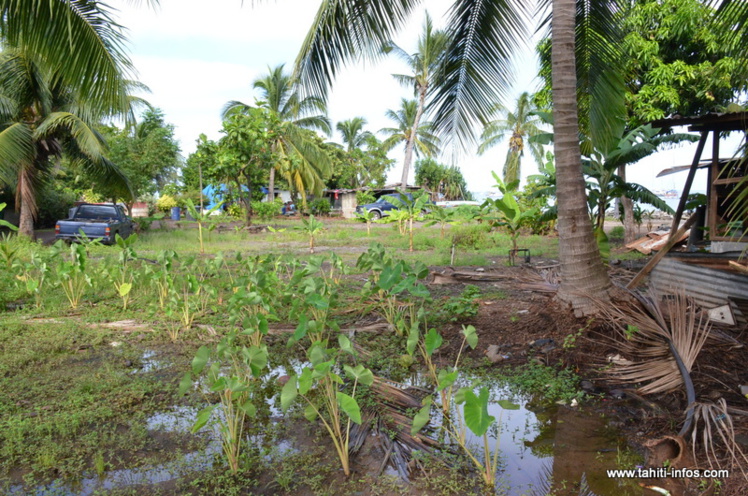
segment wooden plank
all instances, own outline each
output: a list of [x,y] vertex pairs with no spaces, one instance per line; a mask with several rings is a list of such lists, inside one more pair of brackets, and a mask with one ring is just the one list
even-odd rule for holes
[[697,215],[692,215],[678,231],[674,235],[670,237],[667,243],[663,247],[631,281],[627,284],[626,289],[634,289],[643,279],[657,264],[676,243],[679,238],[686,232],[697,219]]
[[675,232],[680,222],[693,181],[697,169],[700,161],[709,131],[702,131],[702,132],[692,164],[680,199],[678,207],[675,214],[671,228],[671,232]]

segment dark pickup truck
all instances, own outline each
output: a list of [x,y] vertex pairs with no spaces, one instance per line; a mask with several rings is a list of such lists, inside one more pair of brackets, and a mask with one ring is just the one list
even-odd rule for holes
[[83,204],[71,209],[70,218],[57,221],[55,228],[55,239],[60,239],[68,241],[74,241],[79,239],[81,229],[88,239],[98,239],[104,244],[114,244],[116,234],[123,238],[127,238],[133,231],[133,221],[125,213],[124,209],[120,205],[92,204]]

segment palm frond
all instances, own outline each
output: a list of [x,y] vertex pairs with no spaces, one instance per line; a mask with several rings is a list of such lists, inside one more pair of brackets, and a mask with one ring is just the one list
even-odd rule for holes
[[294,77],[303,95],[317,95],[325,98],[334,80],[344,65],[357,59],[364,54],[375,57],[381,53],[381,49],[404,24],[407,19],[422,0],[323,0],[295,62]]
[[[748,479],[748,475],[743,468],[748,463],[748,459],[735,439],[735,431],[732,418],[727,409],[727,402],[721,397],[716,403],[697,403],[694,408],[694,429],[691,436],[693,457],[696,458],[696,448],[700,441],[707,460],[711,468],[722,467],[714,445],[715,440],[720,440],[727,451],[731,465],[740,467],[743,477]],[[699,432],[700,428],[702,434],[700,439]]]
[[34,132],[34,139],[38,140],[65,132],[69,133],[72,138],[76,143],[79,150],[92,161],[97,162],[103,160],[107,150],[106,143],[98,132],[77,116],[68,112],[54,112],[47,117],[38,127]]
[[33,133],[30,127],[22,123],[14,123],[0,131],[0,181],[6,184],[11,185],[16,184],[19,164],[28,164],[32,163],[35,152],[33,142]]
[[30,54],[35,54],[49,66],[52,73],[68,86],[75,88],[103,113],[109,115],[127,112],[127,75],[132,69],[124,47],[125,38],[119,25],[114,20],[105,3],[85,0],[52,1],[44,0],[1,0],[0,5],[0,33],[6,45]]
[[487,110],[510,90],[513,72],[511,58],[526,37],[523,13],[524,4],[517,0],[497,0],[489,2],[481,0],[456,0],[450,10],[447,34],[450,40],[444,62],[437,76],[436,90],[429,104],[439,134],[450,136],[465,149],[474,141],[474,128],[477,123],[485,124],[487,120]]
[[221,119],[225,121],[226,120],[233,115],[242,114],[246,114],[251,107],[251,106],[239,101],[231,100],[224,105],[221,111]]
[[643,186],[636,183],[626,183],[624,186],[624,195],[629,198],[639,203],[647,204],[653,206],[663,212],[673,215],[675,213],[671,207],[662,199],[650,190]]

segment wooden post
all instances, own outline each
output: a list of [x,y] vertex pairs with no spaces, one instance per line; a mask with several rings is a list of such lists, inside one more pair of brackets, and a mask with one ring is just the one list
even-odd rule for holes
[[670,236],[667,242],[663,247],[631,281],[627,284],[626,288],[630,290],[636,287],[641,281],[659,262],[670,250],[681,236],[693,225],[698,217],[697,215],[692,215],[675,234]]
[[702,132],[694,158],[680,199],[678,207],[676,211],[670,231],[671,235],[676,231],[680,223],[687,199],[689,193],[693,182],[694,177],[700,161],[709,131],[702,131]]

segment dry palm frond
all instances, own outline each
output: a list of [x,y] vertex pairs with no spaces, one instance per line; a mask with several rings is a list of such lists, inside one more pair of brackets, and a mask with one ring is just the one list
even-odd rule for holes
[[638,390],[643,394],[659,393],[671,391],[680,387],[684,384],[683,376],[678,368],[677,359],[681,360],[689,373],[710,331],[710,324],[690,298],[681,293],[663,301],[653,296],[649,298],[638,297],[640,305],[615,305],[599,303],[599,308],[613,321],[624,340],[619,344],[622,352],[637,361],[616,367],[610,372],[619,379],[631,383],[647,383]]
[[[735,433],[732,418],[728,412],[728,408],[724,399],[720,398],[717,403],[697,403],[694,407],[694,428],[691,438],[694,458],[696,458],[696,446],[699,439],[699,428],[702,428],[701,440],[705,454],[711,469],[715,466],[722,468],[714,446],[715,433],[723,443],[729,455],[729,459],[733,466],[738,465],[744,477],[748,479],[748,474],[744,471],[743,466],[748,463],[748,459],[739,446],[735,441]],[[701,427],[699,422],[704,421]]]

